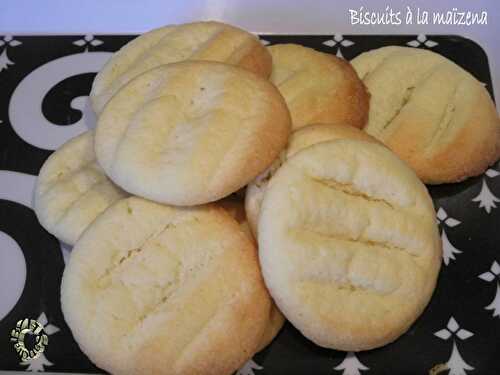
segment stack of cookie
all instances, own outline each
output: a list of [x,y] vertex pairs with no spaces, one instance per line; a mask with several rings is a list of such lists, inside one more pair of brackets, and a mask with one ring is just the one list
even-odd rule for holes
[[441,246],[432,202],[423,183],[453,182],[480,173],[500,156],[500,128],[497,114],[487,92],[473,77],[449,61],[430,52],[391,47],[363,54],[350,64],[333,56],[292,44],[263,47],[254,35],[217,21],[163,27],[138,37],[114,55],[95,79],[90,98],[98,119],[96,128],[66,143],[47,160],[39,174],[34,206],[41,224],[52,234],[75,247],[63,276],[61,295],[63,314],[83,352],[98,366],[112,373],[231,374],[255,353],[269,344],[280,330],[286,318],[308,338],[321,346],[343,350],[365,350],[384,345],[401,336],[424,310],[434,290],[440,265]]

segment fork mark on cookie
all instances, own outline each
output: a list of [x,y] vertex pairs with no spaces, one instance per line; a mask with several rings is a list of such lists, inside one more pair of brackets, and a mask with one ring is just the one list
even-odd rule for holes
[[364,192],[356,188],[353,183],[348,183],[340,182],[334,179],[319,178],[311,176],[310,175],[310,179],[316,183],[317,183],[332,189],[354,197],[359,197],[368,201],[381,203],[387,206],[392,209],[395,209],[395,206],[391,203],[384,199],[378,198],[371,196]]

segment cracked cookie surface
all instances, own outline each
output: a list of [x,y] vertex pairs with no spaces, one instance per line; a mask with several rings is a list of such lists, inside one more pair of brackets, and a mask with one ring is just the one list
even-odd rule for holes
[[259,222],[259,255],[264,278],[273,298],[288,320],[307,337],[320,346],[351,351],[365,350],[385,345],[402,335],[422,312],[434,291],[441,260],[441,243],[436,223],[433,205],[425,187],[408,167],[386,148],[378,144],[355,140],[342,139],[313,145],[300,151],[286,161],[270,181],[263,200]]
[[67,244],[74,245],[83,232],[97,216],[116,201],[129,195],[113,183],[105,174],[97,162],[94,150],[94,131],[88,131],[67,142],[51,155],[41,168],[37,181],[34,197],[35,212],[42,226],[49,232]]
[[64,273],[61,289],[61,302],[65,318],[79,346],[96,365],[112,373],[205,374],[231,374],[256,351],[268,320],[270,300],[260,274],[255,247],[229,215],[223,210],[214,206],[202,206],[195,208],[178,208],[162,205],[132,196],[115,204],[98,217],[77,243]]
[[258,228],[257,230],[260,208],[264,196],[268,182],[282,164],[290,157],[299,151],[316,143],[340,139],[352,139],[363,140],[369,142],[378,142],[377,140],[366,133],[354,127],[347,125],[329,123],[331,124],[317,124],[309,125],[294,131],[290,136],[286,149],[282,151],[279,158],[265,171],[261,174],[251,183],[247,187],[245,197],[245,209],[249,224],[253,234],[257,238]]
[[500,122],[494,105],[484,85],[459,66],[437,53],[415,48],[390,46],[364,53],[352,60],[352,65],[366,86],[370,94],[369,120],[364,130],[384,143],[415,170],[418,176],[426,183],[435,184],[460,181],[468,177],[480,174],[500,157]]
[[97,75],[93,85],[90,97],[95,113],[101,113],[108,100],[132,79],[148,70],[161,65],[188,60],[200,60],[217,61],[242,67],[267,79],[271,71],[271,57],[265,48],[261,44],[257,37],[241,29],[219,22],[209,21],[165,26],[145,33],[130,42],[113,55],[109,61]]
[[160,202],[178,205],[195,205],[217,200],[241,188],[269,166],[286,144],[290,130],[290,117],[286,104],[276,88],[269,82],[248,71],[221,63],[204,61],[200,62],[184,62],[166,65],[151,70],[134,79],[114,96],[98,119],[95,147],[98,161],[111,179],[124,189],[136,195]]

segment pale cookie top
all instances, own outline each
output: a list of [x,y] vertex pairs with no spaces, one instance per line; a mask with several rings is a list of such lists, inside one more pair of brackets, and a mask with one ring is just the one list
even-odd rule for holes
[[248,71],[228,65],[214,62],[182,62],[162,66],[149,71],[131,81],[109,102],[98,121],[95,146],[98,161],[113,181],[129,192],[156,201],[178,205],[194,205],[217,200],[241,188],[269,166],[286,144],[290,129],[290,116],[284,100],[272,84]]
[[98,366],[112,373],[197,374],[231,374],[248,359],[257,348],[268,320],[270,300],[260,274],[254,246],[238,228],[238,224],[222,209],[210,206],[202,206],[191,209],[170,207],[134,197],[122,200],[107,210],[90,226],[77,243],[64,272],[61,289],[61,299],[64,316],[80,348]]
[[94,131],[88,131],[64,144],[49,157],[40,170],[35,191],[35,212],[42,226],[49,232],[65,243],[74,245],[81,234],[98,215],[116,201],[129,195],[109,180],[97,162],[94,150]]
[[165,64],[187,60],[201,60],[218,61],[239,66],[267,78],[271,71],[271,57],[257,37],[243,30],[223,23],[210,21],[211,22],[197,22],[178,25],[171,25],[149,31],[128,43],[117,52],[113,56],[96,77],[90,96],[94,110],[99,114],[112,96],[124,85],[136,76],[152,68]]
[[369,142],[379,142],[363,131],[351,126],[344,124],[312,124],[296,130],[291,134],[286,148],[267,170],[262,173],[251,183],[247,187],[245,198],[245,208],[249,223],[253,233],[257,238],[257,225],[260,208],[266,189],[268,182],[285,160],[301,150],[316,143],[339,139],[352,139],[363,140]]
[[363,84],[349,63],[333,55],[319,52],[313,49],[294,44],[279,44],[268,47],[272,57],[273,67],[270,79],[279,89],[286,101],[291,113],[293,129],[296,129],[310,124],[331,122],[340,123],[347,123],[361,129],[366,123],[368,112],[369,98]]
[[369,119],[365,131],[382,141],[413,168],[425,183],[455,182],[483,172],[486,167],[500,157],[500,124],[495,107],[483,84],[457,65],[440,55],[430,51],[406,47],[386,47],[364,53],[352,60],[353,66],[371,94]]
[[425,187],[408,167],[386,148],[377,144],[354,140],[339,140],[316,144],[297,153],[282,166],[270,181],[263,202],[259,222],[259,256],[266,284],[281,311],[304,335],[319,345],[342,350],[366,350],[389,343],[404,333],[420,314],[428,302],[434,289],[441,260],[441,245],[432,202]]

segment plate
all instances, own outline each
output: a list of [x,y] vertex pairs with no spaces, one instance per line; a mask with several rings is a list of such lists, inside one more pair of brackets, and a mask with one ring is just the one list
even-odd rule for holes
[[[61,275],[71,250],[49,234],[39,225],[32,209],[33,188],[39,169],[53,150],[70,138],[95,125],[95,118],[88,104],[87,97],[95,74],[112,53],[134,37],[130,35],[74,35],[70,36],[0,36],[0,349],[0,370],[101,373],[79,349],[64,321],[59,302]],[[271,345],[248,361],[238,373],[242,375],[283,374],[338,374],[345,375],[374,374],[425,374],[437,366],[450,368],[449,374],[500,374],[500,167],[497,163],[482,175],[459,184],[442,185],[429,188],[435,203],[437,220],[443,243],[443,263],[436,291],[427,309],[409,331],[394,343],[368,352],[348,353],[321,348],[306,339],[288,323]],[[481,47],[472,41],[458,36],[434,35],[404,36],[372,35],[261,35],[262,44],[298,43],[348,60],[367,50],[389,45],[398,45],[429,49],[441,54],[454,61],[479,79],[493,95],[487,57]],[[48,339],[45,351],[35,359],[22,362],[14,347],[17,339],[10,336],[18,321],[25,319],[36,319],[43,327]]]

